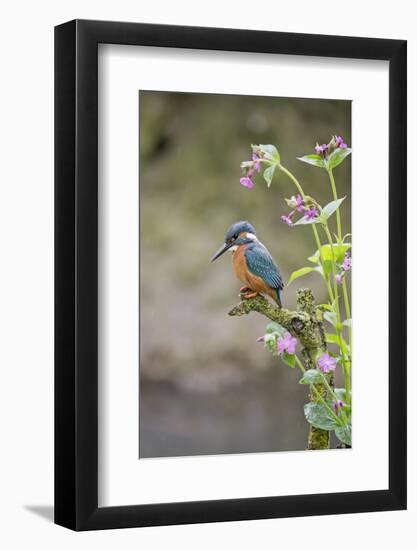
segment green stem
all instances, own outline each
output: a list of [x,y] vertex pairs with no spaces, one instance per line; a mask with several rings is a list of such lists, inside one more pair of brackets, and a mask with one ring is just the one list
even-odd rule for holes
[[339,324],[340,322],[340,318],[339,299],[337,287],[336,277],[336,273],[335,269],[336,261],[332,239],[327,223],[322,224],[328,240],[330,247],[332,258],[332,269],[333,289],[335,297],[336,309],[336,313]]
[[334,391],[328,382],[328,381],[323,372],[322,374],[322,378],[327,389],[330,394],[337,403],[338,399]]
[[279,164],[279,168],[290,178],[297,188],[299,192],[303,199],[305,198],[305,194],[300,184],[294,175],[287,169],[281,164]]
[[[343,278],[342,284],[343,290],[343,294],[346,317],[351,320],[351,314],[349,300],[345,278]],[[334,200],[338,200],[337,190],[333,173],[332,168],[327,170],[329,177],[330,181]],[[341,218],[339,208],[336,211],[338,238],[339,243],[343,242],[342,241]],[[352,331],[351,327],[348,327],[349,341],[349,345],[352,346]]]
[[342,358],[342,364],[344,372],[345,383],[347,399],[349,399],[351,387],[350,380],[350,362],[345,356],[344,346],[343,346],[341,330],[341,322],[339,304],[339,298],[337,290],[337,285],[335,275],[335,266],[336,262],[335,259],[334,248],[332,238],[329,230],[327,224],[323,224],[323,226],[327,236],[331,250],[332,258],[332,272],[335,296],[336,296],[335,305],[336,303],[336,318],[337,322],[336,331],[339,342],[339,347],[341,352]]
[[[349,302],[349,299],[347,291],[347,287],[345,279],[343,276],[342,285],[344,300],[346,315],[347,319],[351,319],[351,314]],[[352,343],[352,329],[349,325],[348,329],[349,339],[349,344],[351,347]]]
[[[306,195],[303,190],[301,185],[295,176],[287,169],[281,164],[279,164],[279,169],[283,172],[289,177],[296,187],[300,194],[304,201]],[[319,252],[322,265],[323,265],[324,261],[322,256],[321,243],[317,229],[315,225],[311,225],[313,232]],[[325,275],[326,284],[329,294],[330,299],[333,303],[334,297],[330,284],[328,280]]]
[[[327,170],[331,184],[332,189],[333,197],[334,200],[338,200],[337,190],[336,187],[334,178],[333,173],[331,169]],[[338,208],[336,211],[337,227],[339,244],[340,242],[341,244],[342,240],[341,221],[340,212]]]

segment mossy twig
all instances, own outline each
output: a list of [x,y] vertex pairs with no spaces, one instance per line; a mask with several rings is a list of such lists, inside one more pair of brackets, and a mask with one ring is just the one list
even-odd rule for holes
[[[297,294],[297,310],[293,311],[273,305],[263,295],[248,299],[244,299],[236,306],[229,311],[229,316],[239,316],[246,315],[254,311],[263,315],[282,326],[298,339],[302,347],[302,355],[306,369],[315,368],[318,357],[325,352],[327,348],[323,326],[323,317],[322,310],[316,306],[313,295],[310,289],[298,289]],[[307,448],[313,450],[330,448],[330,435],[328,431],[310,426]],[[322,397],[327,398],[327,390],[324,384],[316,384],[316,388]],[[310,402],[320,402],[319,396],[311,388],[309,396]],[[331,385],[334,381],[328,380]]]

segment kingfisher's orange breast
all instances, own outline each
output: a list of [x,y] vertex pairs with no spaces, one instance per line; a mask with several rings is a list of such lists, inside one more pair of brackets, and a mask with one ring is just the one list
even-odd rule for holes
[[247,268],[246,259],[244,253],[246,245],[241,245],[233,253],[232,257],[234,270],[237,278],[243,282],[248,284],[247,273]]
[[245,283],[254,291],[263,294],[268,294],[276,301],[276,292],[277,291],[268,286],[262,278],[250,272],[247,266],[245,251],[246,245],[241,245],[233,253],[233,258],[232,256],[234,270],[236,275],[239,280]]

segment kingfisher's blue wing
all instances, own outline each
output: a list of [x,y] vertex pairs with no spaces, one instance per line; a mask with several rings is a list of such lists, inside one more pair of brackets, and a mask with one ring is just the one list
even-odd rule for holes
[[255,275],[261,277],[271,288],[282,289],[284,287],[282,278],[279,269],[268,250],[259,242],[256,242],[248,244],[244,252],[249,270]]

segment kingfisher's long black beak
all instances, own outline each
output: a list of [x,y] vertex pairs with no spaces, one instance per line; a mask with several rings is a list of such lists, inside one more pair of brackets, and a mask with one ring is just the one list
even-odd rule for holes
[[210,262],[213,262],[229,249],[232,245],[232,243],[228,244],[226,243],[225,242],[213,256],[210,260]]

